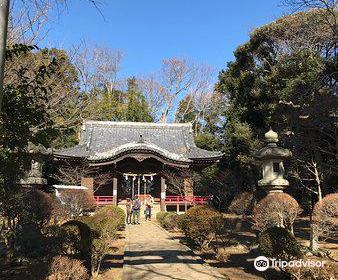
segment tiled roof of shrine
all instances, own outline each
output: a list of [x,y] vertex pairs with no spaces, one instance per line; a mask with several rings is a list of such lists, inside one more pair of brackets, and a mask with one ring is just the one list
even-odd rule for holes
[[222,152],[204,150],[199,148],[195,145],[191,123],[165,124],[138,122],[121,122],[99,121],[86,121],[82,126],[79,145],[66,149],[54,151],[55,157],[68,158],[84,158],[94,162],[108,161],[128,153],[153,153],[161,157],[177,162],[183,162],[187,163],[191,162],[216,161],[222,157]]

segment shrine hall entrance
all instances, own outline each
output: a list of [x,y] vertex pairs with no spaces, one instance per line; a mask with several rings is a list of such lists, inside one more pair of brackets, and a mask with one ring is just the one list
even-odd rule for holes
[[99,188],[95,188],[95,177],[94,180],[94,196],[98,205],[108,205],[115,204],[124,206],[128,199],[134,199],[135,197],[139,197],[143,205],[147,204],[154,204],[161,205],[161,196],[162,198],[162,205],[161,209],[164,209],[165,191],[166,191],[165,178],[161,175],[164,169],[164,163],[153,157],[146,155],[140,155],[132,157],[129,155],[126,157],[121,159],[114,164],[104,166],[105,169],[113,170],[113,178],[106,184]]
[[117,177],[117,203],[123,203],[128,198],[133,199],[137,196],[141,198],[142,203],[150,203],[150,195],[154,198],[155,202],[160,202],[161,190],[161,172],[163,171],[164,163],[155,158],[144,155],[136,155],[138,156],[124,158],[116,163],[115,170]]

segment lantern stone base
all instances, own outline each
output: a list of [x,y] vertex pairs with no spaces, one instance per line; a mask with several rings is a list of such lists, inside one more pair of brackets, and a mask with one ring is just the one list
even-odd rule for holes
[[266,186],[261,186],[261,188],[265,191],[267,195],[270,195],[278,193],[283,193],[283,191],[285,187],[286,186],[278,186],[264,185]]

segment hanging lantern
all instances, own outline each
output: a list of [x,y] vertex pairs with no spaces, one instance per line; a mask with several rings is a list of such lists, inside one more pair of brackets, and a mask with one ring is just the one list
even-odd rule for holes
[[133,176],[133,181],[137,180],[136,179],[136,176]]
[[143,174],[142,180],[145,181],[145,176]]
[[125,179],[127,182],[128,178],[127,174],[125,174],[125,175]]
[[153,175],[151,175],[150,178],[151,181],[153,181]]

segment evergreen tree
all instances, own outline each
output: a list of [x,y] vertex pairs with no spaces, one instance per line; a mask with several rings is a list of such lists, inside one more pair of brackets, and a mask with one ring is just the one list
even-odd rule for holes
[[[248,177],[248,185],[255,183],[257,176],[257,170],[251,166],[252,160],[251,153],[263,144],[260,140],[271,125],[279,133],[281,144],[291,149],[294,153],[294,158],[289,172],[294,180],[294,191],[299,193],[316,194],[319,199],[321,192],[327,193],[333,191],[332,184],[337,175],[336,171],[337,137],[336,118],[337,98],[335,93],[336,89],[337,58],[332,50],[331,39],[331,32],[318,17],[322,15],[313,10],[284,17],[270,24],[256,30],[250,35],[250,40],[235,51],[235,61],[228,63],[226,70],[220,73],[216,89],[223,94],[228,101],[226,112],[226,124],[224,132],[228,157],[229,169],[237,166],[237,170],[241,175],[253,174]],[[303,38],[302,33],[311,34],[311,38]],[[253,169],[252,173],[248,172],[248,168]],[[317,26],[320,22],[323,26]]]

